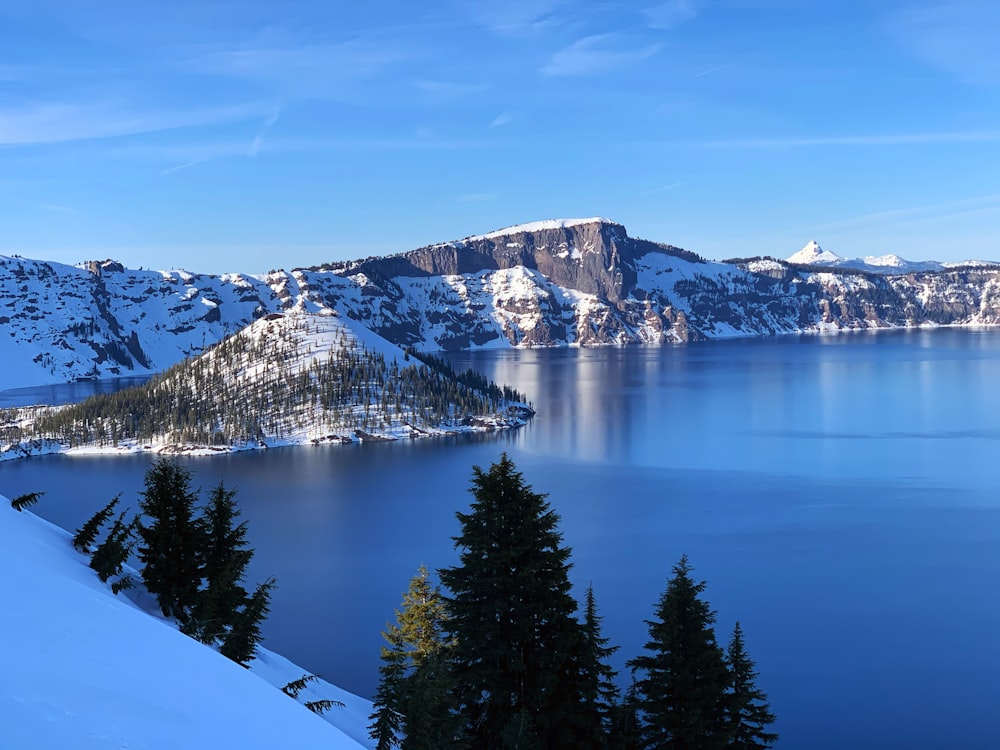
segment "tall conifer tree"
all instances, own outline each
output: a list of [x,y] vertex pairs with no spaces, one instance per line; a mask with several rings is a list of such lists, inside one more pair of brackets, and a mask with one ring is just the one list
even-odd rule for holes
[[766,730],[777,719],[769,706],[766,696],[755,684],[757,675],[754,663],[746,652],[741,625],[737,621],[728,647],[727,656],[731,679],[730,692],[727,708],[731,738],[727,747],[739,750],[758,750],[772,747],[778,738],[777,734]]
[[159,458],[147,472],[139,506],[143,514],[138,530],[142,542],[138,549],[138,555],[143,565],[142,577],[148,591],[156,597],[164,616],[172,616],[185,623],[196,603],[201,582],[201,550],[204,536],[201,526],[194,517],[195,494],[190,487],[190,473],[171,461]]
[[224,656],[245,666],[254,658],[261,635],[260,627],[270,610],[270,594],[277,585],[275,579],[271,578],[258,586],[248,600],[245,607],[238,614],[232,629],[227,632],[221,644],[220,651]]
[[717,644],[713,628],[715,614],[701,597],[705,587],[705,582],[695,583],[691,577],[691,568],[685,555],[673,568],[673,574],[656,607],[654,620],[646,620],[651,638],[645,647],[648,653],[632,660],[629,665],[643,673],[637,684],[639,703],[644,725],[643,734],[646,747],[674,750],[720,750],[728,745],[729,732],[726,710],[729,675],[722,651]]
[[614,681],[617,674],[607,662],[608,658],[618,650],[618,646],[608,646],[609,639],[601,634],[601,617],[598,612],[592,585],[587,590],[584,602],[584,616],[582,625],[583,645],[580,663],[583,709],[587,724],[587,732],[593,747],[610,747],[610,735],[613,711],[618,701],[618,691]]
[[447,630],[455,639],[453,660],[460,714],[471,748],[578,748],[584,731],[579,661],[582,644],[581,628],[574,616],[577,607],[568,577],[570,550],[563,546],[557,516],[542,495],[534,492],[506,454],[486,472],[475,466],[471,489],[474,499],[469,513],[457,513],[462,532],[454,540],[460,552],[460,564],[439,572],[449,592]]
[[445,747],[453,747],[457,725],[452,716],[452,683],[450,678],[449,643],[444,637],[445,607],[439,590],[431,585],[427,569],[421,565],[403,598],[401,609],[396,612],[396,623],[388,625],[383,635],[388,645],[382,648],[379,687],[374,704],[370,736],[375,739],[379,750],[400,746],[403,750],[434,750]]
[[102,509],[98,511],[78,529],[72,541],[73,546],[80,552],[88,552],[96,540],[101,528],[113,515],[116,506],[120,499],[121,493],[119,493]]
[[247,547],[247,522],[235,523],[240,514],[235,501],[235,490],[227,490],[221,482],[213,489],[201,521],[203,538],[201,574],[206,586],[198,594],[189,629],[192,635],[209,644],[236,623],[239,609],[247,602],[248,592],[241,583],[245,580],[246,570],[254,551]]

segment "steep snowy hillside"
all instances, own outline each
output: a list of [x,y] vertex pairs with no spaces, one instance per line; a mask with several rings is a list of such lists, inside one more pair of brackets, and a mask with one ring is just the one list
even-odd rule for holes
[[316,688],[322,696],[346,703],[319,717],[276,688],[302,676],[304,670],[265,650],[250,672],[147,613],[122,596],[115,596],[88,566],[86,558],[73,550],[67,533],[27,512],[15,512],[6,498],[0,497],[0,563],[8,572],[0,586],[5,604],[0,609],[0,637],[6,645],[0,678],[0,746],[14,750],[106,750],[128,748],[191,750],[301,748],[357,749],[371,746],[364,729],[372,704],[326,684]]
[[272,314],[255,322],[194,359],[183,362],[145,384],[64,407],[0,412],[0,442],[0,460],[56,450],[91,452],[153,451],[158,452],[209,452],[293,444],[391,439],[510,428],[523,425],[532,413],[519,395],[471,373],[457,374],[442,366],[427,366],[359,324],[329,310],[321,314],[297,312]]
[[[1000,266],[970,263],[959,266],[911,262],[889,255],[850,261],[810,243],[787,262],[765,259],[715,263],[673,246],[630,237],[622,225],[603,219],[543,220],[389,256],[254,276],[230,274],[220,276],[129,270],[110,260],[74,267],[16,258],[0,258],[0,390],[75,379],[158,372],[271,313],[336,311],[393,343],[427,351],[492,347],[684,342],[716,337],[766,335],[781,332],[937,324],[997,324],[1000,316],[991,294]],[[868,278],[875,273],[886,277],[872,293]],[[839,276],[835,283],[816,270],[825,267]]]

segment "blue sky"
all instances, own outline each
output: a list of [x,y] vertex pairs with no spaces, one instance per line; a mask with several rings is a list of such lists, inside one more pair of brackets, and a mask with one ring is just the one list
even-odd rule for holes
[[631,234],[681,246],[712,258],[765,254],[785,257],[812,239],[846,257],[894,252],[913,259],[1000,258],[1000,4],[992,0],[714,0],[559,2],[444,0],[348,3],[305,0],[164,2],[35,0],[0,4],[0,251],[67,262],[112,256],[131,266],[253,273],[396,251],[538,219],[602,215],[626,224]]

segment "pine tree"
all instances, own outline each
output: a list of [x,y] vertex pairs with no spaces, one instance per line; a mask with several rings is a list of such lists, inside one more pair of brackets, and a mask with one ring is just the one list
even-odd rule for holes
[[306,688],[310,682],[318,681],[318,676],[310,674],[304,674],[301,678],[291,681],[281,688],[282,692],[296,700],[300,692]]
[[204,536],[201,550],[202,564],[201,574],[205,581],[205,587],[197,594],[197,601],[186,629],[193,636],[206,643],[212,643],[234,625],[239,609],[246,601],[248,593],[242,585],[247,567],[253,555],[246,542],[247,522],[235,524],[239,514],[234,498],[235,490],[226,490],[221,482],[213,490],[201,521]]
[[42,492],[33,492],[31,493],[23,494],[11,500],[11,507],[19,512],[28,507],[35,504],[46,493]]
[[460,715],[472,748],[545,748],[578,747],[585,729],[581,713],[582,693],[579,665],[582,637],[568,575],[570,550],[562,545],[562,537],[557,529],[559,518],[542,495],[534,492],[506,454],[486,472],[475,466],[471,491],[474,497],[470,513],[457,513],[462,532],[454,540],[460,552],[460,565],[439,572],[451,596],[445,600],[449,617],[445,628],[455,639],[453,658]]
[[741,625],[737,621],[727,651],[727,660],[731,677],[730,692],[727,708],[731,738],[727,747],[742,750],[754,750],[772,747],[778,738],[777,734],[765,730],[777,719],[770,709],[766,696],[755,684],[757,674],[754,668],[755,664],[746,653]]
[[695,583],[690,576],[691,568],[685,555],[673,568],[673,573],[655,611],[656,619],[647,621],[651,638],[645,647],[649,653],[636,658],[628,664],[645,674],[637,683],[645,747],[674,750],[719,750],[726,747],[729,737],[726,709],[729,674],[712,627],[716,615],[701,597],[705,587],[705,582]]
[[201,578],[201,551],[204,536],[201,526],[194,518],[195,493],[190,488],[190,472],[170,461],[160,458],[145,474],[145,490],[141,494],[140,508],[145,517],[138,528],[142,543],[137,552],[142,565],[142,577],[148,591],[157,597],[158,603],[164,616],[172,616],[185,623],[197,601]]
[[121,493],[119,493],[102,509],[98,511],[78,529],[72,541],[74,548],[81,552],[89,552],[104,524],[113,516],[114,510],[120,499]]
[[612,750],[642,750],[645,746],[642,739],[642,729],[638,707],[637,685],[634,678],[621,700],[612,707],[610,736],[608,747]]
[[98,575],[102,582],[107,582],[111,577],[119,574],[132,551],[135,543],[133,537],[135,530],[135,521],[126,524],[124,521],[127,511],[123,511],[116,520],[105,539],[94,551],[91,557],[90,566]]
[[598,613],[592,585],[587,588],[584,603],[584,617],[582,625],[583,647],[580,663],[583,704],[583,712],[587,722],[587,732],[594,747],[608,747],[613,709],[618,701],[618,691],[614,681],[617,673],[607,664],[607,659],[618,650],[617,646],[608,646],[609,639],[601,635],[601,618]]
[[261,639],[260,627],[270,610],[270,596],[276,585],[276,579],[272,578],[259,585],[247,601],[245,606],[238,614],[232,628],[224,637],[220,649],[220,653],[245,667],[255,656],[257,645]]
[[398,746],[406,750],[429,750],[452,746],[455,739],[455,725],[452,719],[452,709],[449,655],[450,647],[443,634],[446,614],[440,591],[431,585],[427,568],[421,565],[403,597],[402,606],[396,613],[396,623],[387,625],[383,635],[388,645],[381,651],[380,681],[371,716],[370,737],[376,740],[380,750]]

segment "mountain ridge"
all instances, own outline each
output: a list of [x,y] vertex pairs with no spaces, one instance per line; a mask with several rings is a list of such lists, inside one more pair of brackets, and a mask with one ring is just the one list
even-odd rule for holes
[[993,266],[948,268],[887,274],[837,266],[805,265],[763,258],[714,262],[672,245],[631,237],[622,224],[600,219],[538,221],[389,255],[257,275],[132,270],[115,261],[92,261],[74,266],[0,255],[0,358],[7,364],[0,376],[0,389],[94,377],[151,374],[199,352],[259,318],[272,313],[334,311],[395,344],[423,351],[542,346],[587,346],[636,343],[688,343],[707,339],[787,333],[950,324],[1000,324],[999,270]]

